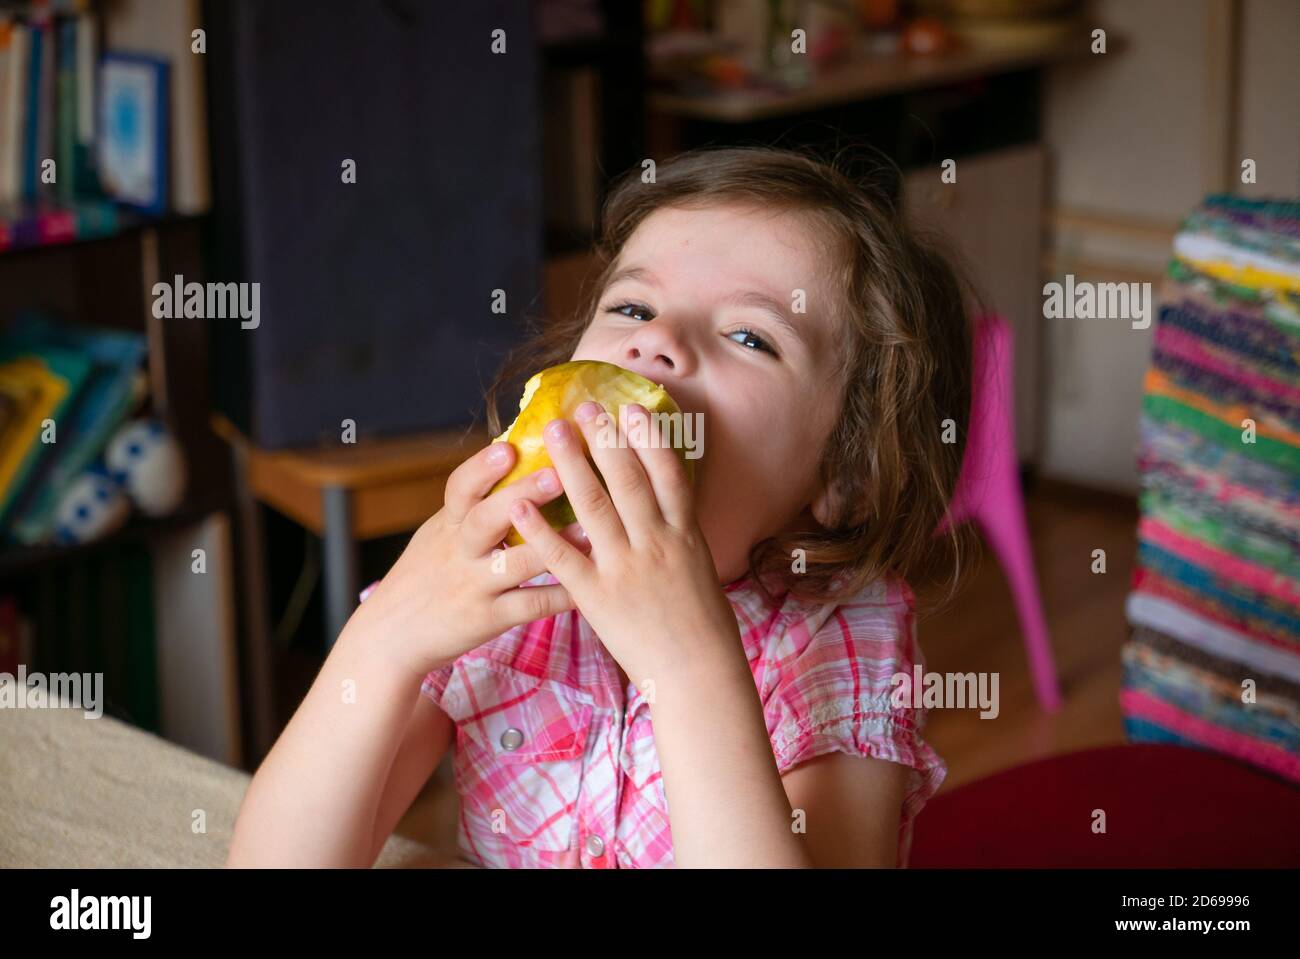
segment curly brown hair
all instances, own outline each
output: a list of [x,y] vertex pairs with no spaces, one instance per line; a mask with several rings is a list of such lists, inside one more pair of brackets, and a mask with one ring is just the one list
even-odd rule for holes
[[[979,542],[968,524],[936,532],[952,498],[966,444],[972,383],[972,331],[969,318],[979,299],[935,237],[922,235],[904,220],[898,167],[884,160],[863,167],[862,155],[822,159],[811,151],[745,146],[691,150],[658,165],[652,182],[643,182],[640,169],[630,170],[610,185],[594,250],[598,269],[583,287],[580,307],[570,315],[532,322],[531,336],[509,355],[487,392],[487,416],[494,436],[503,430],[499,406],[518,397],[521,384],[534,372],[569,360],[592,318],[625,243],[650,214],[664,208],[732,204],[793,211],[811,216],[826,236],[836,285],[842,294],[842,351],[837,372],[844,389],[841,415],[826,442],[818,469],[832,493],[832,516],[826,524],[764,539],[749,551],[749,574],[769,599],[782,590],[805,600],[835,601],[851,596],[882,576],[895,576],[912,586],[944,585],[939,602],[953,598]],[[793,550],[804,550],[804,571],[793,571]]]

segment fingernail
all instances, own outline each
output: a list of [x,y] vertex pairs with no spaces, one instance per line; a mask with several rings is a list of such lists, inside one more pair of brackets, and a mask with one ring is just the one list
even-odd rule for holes
[[493,443],[489,448],[487,455],[488,462],[495,465],[499,465],[505,461],[508,455],[507,447],[505,443]]
[[529,506],[528,502],[524,500],[519,500],[511,506],[510,513],[511,517],[517,521],[523,521],[529,516]]
[[548,468],[541,471],[538,475],[537,481],[539,489],[546,494],[557,492],[560,488],[560,484],[557,475],[553,469]]
[[594,418],[602,409],[598,403],[589,400],[582,403],[575,412],[576,418],[582,422],[586,422]]
[[563,440],[567,435],[565,422],[561,419],[557,419],[552,421],[546,426],[545,431],[547,437],[553,440]]

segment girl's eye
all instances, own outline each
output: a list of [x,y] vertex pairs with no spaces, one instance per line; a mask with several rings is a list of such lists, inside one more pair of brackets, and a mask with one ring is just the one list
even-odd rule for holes
[[[774,357],[778,356],[774,348],[759,335],[748,329],[742,328],[727,334],[727,337],[740,344],[748,349],[766,352]],[[653,319],[655,315],[651,309],[639,303],[627,302],[611,306],[606,309],[607,313],[616,314],[641,321],[646,322]]]
[[774,349],[759,335],[747,329],[742,328],[726,335],[748,349],[754,349],[766,352],[774,356],[777,355]]
[[645,321],[652,319],[654,314],[648,308],[636,303],[623,303],[609,308],[607,312],[620,314],[635,319],[642,319],[635,314],[641,314]]

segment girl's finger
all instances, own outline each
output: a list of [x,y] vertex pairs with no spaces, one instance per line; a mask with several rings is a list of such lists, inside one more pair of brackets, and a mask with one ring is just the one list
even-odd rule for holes
[[519,499],[511,506],[510,515],[513,524],[528,545],[534,550],[546,569],[563,585],[572,590],[578,588],[593,567],[592,561],[551,527],[541,515],[537,507],[527,500]]
[[509,442],[497,442],[489,445],[462,463],[449,475],[445,488],[443,509],[452,522],[459,524],[470,511],[512,468],[517,453]]
[[556,469],[577,521],[582,525],[595,550],[608,550],[627,542],[627,534],[613,502],[587,460],[580,435],[568,421],[556,418],[544,428],[543,435],[547,451]]
[[[592,400],[580,405],[575,412],[575,417],[618,514],[631,540],[635,541],[638,530],[647,530],[663,521],[651,484],[636,450],[631,447],[631,439],[616,418]],[[631,423],[625,425],[635,433],[639,427],[638,442],[648,443],[649,417],[638,427]]]
[[518,587],[505,591],[492,602],[493,627],[503,632],[516,626],[528,623],[576,608],[567,589],[560,585],[549,584],[540,586]]
[[494,549],[491,554],[480,561],[487,566],[490,573],[488,577],[490,590],[503,591],[517,587],[521,584],[545,572],[545,567],[533,549],[526,545]]
[[502,591],[513,588],[544,573],[547,569],[534,548],[528,545],[521,545],[502,549],[494,549],[490,555],[482,560],[490,572],[489,579],[493,588]]
[[585,554],[590,552],[591,546],[590,542],[580,523],[574,522],[565,527],[559,531],[561,536],[563,537]]
[[510,504],[520,497],[526,497],[539,505],[549,502],[563,493],[556,470],[548,467],[523,477],[481,500],[471,508],[460,523],[460,536],[466,555],[474,557],[483,556],[494,546],[500,543],[508,533],[511,523],[508,513]]
[[[679,453],[668,444],[657,440],[651,433],[653,421],[645,407],[631,403],[629,417],[644,417],[647,423],[645,434],[650,441],[648,446],[634,445],[653,491],[661,514],[670,525],[680,529],[686,528],[694,521],[693,500],[693,488]],[[636,439],[636,430],[632,429],[630,434]]]

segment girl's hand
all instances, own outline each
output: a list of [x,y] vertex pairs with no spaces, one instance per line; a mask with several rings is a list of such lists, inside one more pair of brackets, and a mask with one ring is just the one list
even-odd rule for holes
[[553,468],[527,475],[491,495],[486,494],[511,469],[517,452],[508,442],[493,443],[460,465],[447,479],[443,508],[418,528],[402,555],[349,620],[343,635],[360,634],[383,646],[402,667],[422,676],[509,629],[574,607],[564,586],[548,585],[519,588],[520,584],[546,571],[535,550],[527,545],[497,550],[511,526],[507,508],[518,499],[544,505],[563,491]]
[[[592,401],[574,411],[579,428],[608,489],[604,488],[584,456],[581,440],[565,420],[553,420],[544,431],[545,443],[578,521],[591,544],[590,556],[586,556],[548,526],[535,506],[516,496],[510,515],[515,527],[563,586],[617,662],[637,686],[717,650],[734,653],[742,648],[735,614],[719,584],[714,563],[695,516],[693,490],[676,451],[650,441],[651,421],[644,406],[629,405],[621,443],[609,442],[616,434],[612,418]],[[635,428],[639,417],[645,428]]]

